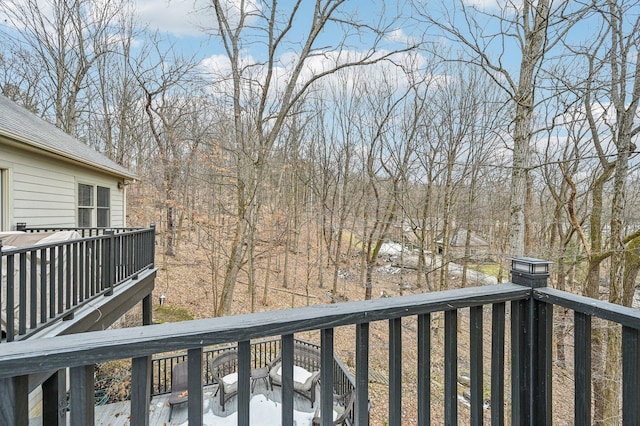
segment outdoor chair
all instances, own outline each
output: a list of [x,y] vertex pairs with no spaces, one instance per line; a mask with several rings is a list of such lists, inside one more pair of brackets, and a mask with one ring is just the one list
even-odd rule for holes
[[[301,343],[296,342],[294,345],[294,381],[293,386],[295,392],[310,400],[312,408],[314,406],[316,395],[316,387],[320,377],[321,357],[320,352],[316,347]],[[281,372],[282,356],[280,352],[269,364],[269,382],[272,389],[274,385],[278,386],[282,386],[282,376]],[[302,377],[298,377],[300,372],[306,375]],[[296,371],[296,367],[305,370],[300,370]]]
[[219,392],[220,396],[219,400],[223,412],[225,409],[225,404],[228,399],[237,394],[238,390],[238,377],[237,373],[238,361],[238,354],[237,350],[229,350],[221,353],[212,359],[210,361],[210,369],[213,381],[219,385],[216,394]]
[[[337,415],[332,424],[335,426],[345,424],[353,409],[355,401],[355,393],[352,391],[348,391],[343,394],[334,396],[333,411],[337,413]],[[313,420],[313,426],[319,425],[321,424],[320,407],[318,407],[315,412]]]
[[169,399],[169,416],[168,420],[170,423],[174,405],[181,404],[188,401],[188,362],[179,362],[173,366],[171,376],[171,393]]

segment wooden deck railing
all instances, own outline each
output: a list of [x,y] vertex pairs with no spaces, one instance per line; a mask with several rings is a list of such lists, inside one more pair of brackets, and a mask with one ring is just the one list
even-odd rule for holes
[[[454,425],[459,423],[457,390],[459,321],[460,310],[468,308],[469,318],[468,350],[471,394],[470,425],[483,425],[484,389],[491,389],[491,424],[550,425],[553,419],[552,380],[552,312],[555,304],[575,311],[575,424],[591,424],[590,355],[591,317],[599,317],[623,325],[623,395],[622,424],[638,424],[639,396],[639,348],[640,312],[547,288],[548,263],[527,259],[515,259],[512,270],[512,283],[444,291],[359,302],[350,302],[236,316],[172,323],[8,343],[0,347],[0,424],[27,425],[27,385],[30,375],[55,370],[60,372],[44,383],[44,424],[65,424],[67,414],[72,425],[93,424],[94,364],[117,359],[132,359],[131,425],[147,425],[149,421],[149,401],[151,393],[152,356],[163,352],[186,350],[189,370],[188,416],[190,425],[201,425],[203,416],[203,347],[235,343],[239,353],[238,425],[249,426],[250,374],[252,363],[252,341],[278,335],[283,362],[282,417],[284,425],[293,425],[293,365],[294,333],[319,330],[322,361],[320,382],[321,412],[331,412],[335,379],[333,374],[334,328],[346,326],[355,327],[355,425],[368,425],[370,325],[378,321],[388,322],[388,375],[389,382],[387,424],[401,426],[403,413],[403,368],[417,370],[417,386],[408,391],[417,395],[417,412],[409,413],[421,425],[431,424],[431,408],[438,400],[432,399],[431,366],[431,314],[444,311],[444,397],[443,401],[444,423]],[[409,318],[416,318],[417,327],[408,337],[417,342],[417,353],[411,365],[403,365],[403,334]],[[65,368],[70,368],[70,413],[63,413],[58,408],[65,397]],[[483,341],[484,306],[491,307],[490,343]],[[490,365],[490,382],[485,386],[483,368]],[[330,416],[323,416],[322,426],[332,425]],[[506,364],[510,367],[509,380],[505,380]],[[510,333],[505,332],[510,320]],[[505,356],[505,347],[511,348]]]
[[[153,356],[151,371],[152,376],[151,395],[154,396],[166,394],[171,392],[171,372],[176,363],[188,361],[188,352]],[[251,369],[268,367],[270,361],[274,359],[280,351],[280,339],[262,339],[251,343]],[[333,377],[334,393],[340,395],[355,390],[355,383],[354,379],[339,359],[334,356],[333,365]],[[210,361],[222,352],[238,348],[234,345],[226,345],[213,348],[203,348],[203,385],[208,386],[215,384],[208,368],[204,367],[210,365]],[[320,352],[320,346],[311,342],[296,339],[296,344],[302,344],[311,346]],[[353,412],[351,414],[351,424],[354,424]]]
[[[187,351],[176,354],[165,354],[152,357],[152,383],[151,388],[152,396],[163,395],[171,392],[171,370],[177,363],[186,361],[188,356]],[[279,354],[280,340],[272,338],[251,343],[251,369],[267,367],[270,361]],[[355,382],[340,360],[334,357],[334,390],[338,395],[355,389]],[[233,349],[237,349],[235,345],[226,345],[213,348],[203,348],[203,362],[205,366],[214,358],[221,353]],[[210,371],[205,368],[203,383],[206,386],[214,384]],[[320,350],[320,346],[313,343],[295,339],[300,344],[306,344]]]
[[119,228],[28,228],[20,226],[20,230],[30,232],[78,231],[82,238],[18,248],[3,248],[0,239],[0,307],[2,314],[2,327],[3,337],[0,342],[8,342],[24,338],[59,320],[72,318],[75,311],[99,296],[110,295],[117,286],[133,278],[143,270],[153,267],[154,259],[155,230],[153,226],[143,229]]
[[[103,235],[108,232],[119,233],[144,229],[139,227],[65,227],[51,226],[31,227],[24,223],[16,223],[16,230],[19,231],[33,233],[42,233],[64,231],[75,231],[79,233],[82,238],[87,237]],[[155,228],[154,223],[149,228]]]

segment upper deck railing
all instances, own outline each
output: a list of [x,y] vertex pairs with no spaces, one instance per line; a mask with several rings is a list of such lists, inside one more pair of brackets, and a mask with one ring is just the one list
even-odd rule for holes
[[64,241],[45,242],[23,247],[4,247],[0,238],[0,298],[2,341],[9,342],[24,338],[59,320],[73,318],[74,312],[99,296],[112,294],[117,286],[133,278],[142,271],[154,265],[155,227],[141,229],[129,228],[29,228],[20,225],[17,230],[29,233],[53,233],[66,231]]
[[[203,349],[211,345],[238,344],[238,425],[249,426],[251,343],[257,339],[279,336],[283,362],[282,425],[293,425],[293,369],[294,333],[319,331],[321,349],[320,406],[323,413],[331,412],[334,387],[334,330],[338,327],[354,327],[356,401],[354,412],[356,425],[368,425],[369,407],[370,326],[377,321],[388,322],[388,411],[385,420],[389,425],[401,425],[407,392],[417,397],[416,412],[406,413],[417,420],[418,425],[430,425],[432,408],[442,400],[445,425],[460,423],[457,386],[460,339],[469,342],[467,355],[470,380],[470,408],[468,424],[483,425],[485,413],[485,389],[489,389],[491,402],[490,412],[491,424],[550,425],[553,419],[552,378],[554,374],[552,360],[553,305],[575,311],[574,408],[573,424],[591,424],[591,318],[599,317],[622,325],[622,424],[637,425],[640,402],[639,337],[640,311],[547,288],[548,262],[537,263],[531,258],[519,263],[516,258],[512,270],[513,283],[460,289],[358,302],[350,302],[236,316],[172,323],[8,343],[0,347],[0,424],[26,425],[28,421],[27,387],[29,376],[48,371],[61,371],[44,383],[43,424],[65,424],[67,414],[73,426],[94,423],[93,386],[95,364],[118,359],[132,359],[131,425],[149,425],[149,399],[151,392],[152,354],[186,350],[188,357],[188,417],[190,425],[201,425],[203,417]],[[444,311],[443,342],[443,365],[430,361],[435,349],[431,330],[432,314]],[[444,386],[443,398],[432,398],[432,372],[441,367]],[[65,399],[64,368],[70,368],[70,413],[57,409]],[[417,384],[409,390],[403,382],[403,369],[414,369],[417,373]],[[409,366],[405,355],[407,338],[417,345]],[[490,333],[485,333],[484,307],[491,308]],[[332,425],[330,416],[322,416],[322,426]],[[459,326],[468,313],[468,327],[464,331]],[[484,383],[486,366],[490,367],[490,383]]]

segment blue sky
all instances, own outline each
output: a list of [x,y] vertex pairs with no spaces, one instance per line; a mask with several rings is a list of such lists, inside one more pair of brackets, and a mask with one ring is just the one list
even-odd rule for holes
[[[210,55],[223,54],[224,52],[221,45],[208,37],[202,28],[216,28],[216,18],[209,8],[210,0],[134,0],[137,12],[138,22],[143,25],[147,25],[150,30],[159,32],[166,35],[176,42],[178,47],[185,53],[198,52],[204,57]],[[348,13],[355,13],[363,19],[370,19],[377,20],[376,15],[384,0],[370,1],[357,0],[347,2]],[[302,5],[299,15],[302,19],[312,14],[313,1],[305,0]],[[402,42],[407,41],[402,27],[398,27],[394,33],[396,40],[388,39],[389,42]],[[360,41],[362,49],[366,48],[366,40],[354,40],[353,47],[357,48],[356,43]],[[389,16],[395,13],[394,7],[387,1],[385,6],[390,11]],[[278,7],[287,10],[291,2],[283,2]],[[323,37],[330,37],[331,31],[327,31]],[[229,3],[239,3],[240,0],[230,0]],[[297,36],[302,39],[303,34]],[[259,3],[255,8],[260,8]],[[251,4],[251,1],[245,2]],[[325,39],[330,42],[329,38]]]

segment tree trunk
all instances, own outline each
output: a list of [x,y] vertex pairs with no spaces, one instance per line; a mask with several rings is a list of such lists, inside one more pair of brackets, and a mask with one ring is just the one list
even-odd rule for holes
[[375,261],[373,261],[367,260],[366,265],[365,289],[365,300],[371,300],[372,298],[372,291],[373,285],[372,278],[372,274],[375,263]]
[[[509,237],[510,245],[509,256],[514,257],[526,255],[525,238],[525,217],[527,178],[529,162],[531,133],[534,107],[534,75],[545,49],[544,44],[547,37],[547,31],[549,15],[549,0],[542,0],[535,3],[535,12],[529,10],[534,4],[528,1],[524,2],[525,11],[522,15],[524,26],[524,41],[518,86],[514,96],[515,105],[514,130],[514,142],[512,170],[512,178],[510,188],[510,230]],[[533,28],[528,27],[530,17],[534,22]],[[533,16],[529,16],[530,11]]]
[[233,244],[225,272],[222,291],[220,293],[220,302],[217,310],[214,314],[218,317],[230,314],[233,298],[233,294],[239,270],[244,259],[246,247],[245,242],[245,238],[247,231],[247,226],[245,221],[240,220],[237,224]]

